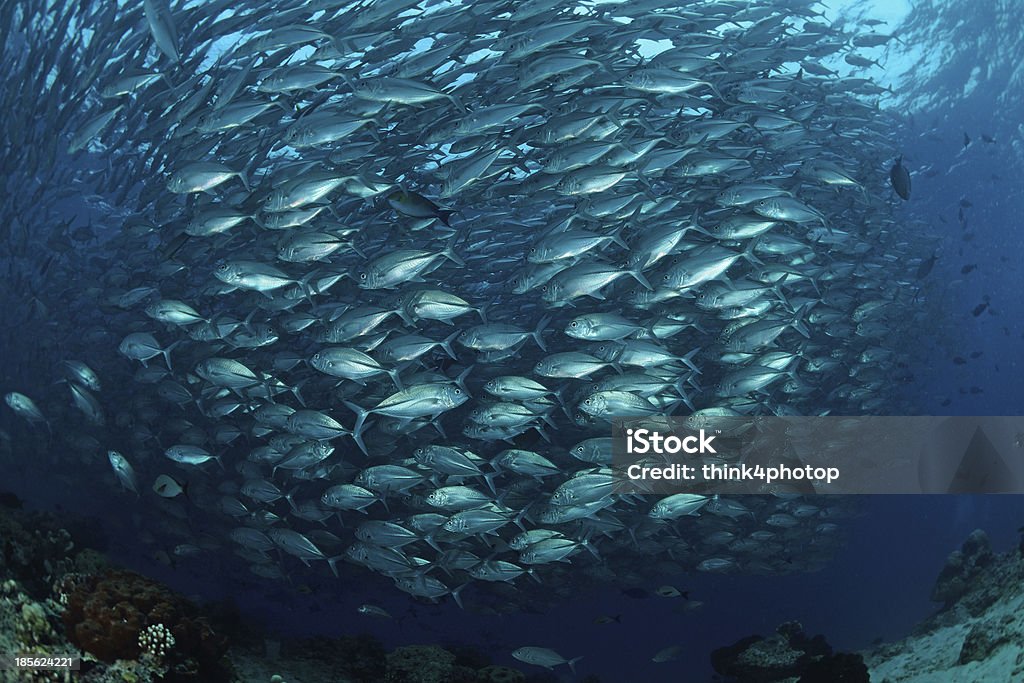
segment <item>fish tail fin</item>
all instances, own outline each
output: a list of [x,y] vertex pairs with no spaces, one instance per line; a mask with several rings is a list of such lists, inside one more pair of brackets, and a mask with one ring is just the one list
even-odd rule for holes
[[365,426],[366,419],[372,411],[363,408],[349,401],[343,401],[344,405],[356,413],[356,423],[352,431],[352,437],[364,455],[368,455],[368,452],[363,441],[362,436]]
[[444,429],[443,425],[440,420],[440,414],[431,420],[430,423],[440,435],[444,439],[448,438]]
[[790,304],[781,289],[781,285],[783,285],[789,276],[789,273],[784,273],[782,277],[778,281],[771,285],[771,289],[778,299],[785,307],[790,308]]
[[456,377],[454,381],[459,388],[468,396],[469,396],[468,390],[465,384],[465,380],[468,376],[475,366],[475,365],[471,365],[464,370]]
[[398,391],[400,391],[404,388],[400,376],[400,372],[409,366],[405,363],[404,365],[384,370],[388,375]]
[[[624,250],[628,252],[629,248],[628,244],[622,239],[622,232],[629,223],[628,221],[623,221],[608,237],[612,243],[616,244]],[[634,211],[634,218],[636,214]]]
[[[330,41],[332,44],[340,53],[344,54],[350,51],[345,46],[344,42],[336,36],[331,36]],[[347,74],[343,72],[339,72],[339,75],[353,93],[354,94],[356,90],[356,82]]]
[[633,278],[648,291],[654,291],[654,289],[639,267],[628,270],[628,274]]
[[487,323],[487,311],[489,308],[497,299],[482,304],[478,307],[473,308],[480,318],[482,323],[485,324]]
[[243,167],[243,169],[237,174],[246,191],[251,193],[251,179],[257,166],[258,166],[259,157],[255,156]]
[[702,347],[696,347],[690,351],[679,359],[680,361],[697,374],[702,374],[701,370],[694,364],[692,360],[702,349]]
[[541,350],[546,352],[547,348],[542,336],[552,318],[553,317],[549,314],[543,317],[539,322],[535,330],[531,335]]
[[160,352],[163,356],[166,364],[169,371],[173,371],[170,356],[171,351],[178,346],[185,340],[178,340],[170,345],[166,348],[161,350]]
[[[454,250],[455,245],[462,239],[462,233],[456,233],[448,242],[441,254],[444,257],[460,266],[466,266],[465,262]],[[447,212],[447,210],[439,210],[439,213],[446,212],[450,214],[455,212]],[[447,222],[442,219],[445,225],[449,225]]]
[[411,327],[415,326],[415,322],[408,312],[403,306],[399,306],[392,312],[396,315],[401,319],[406,326]]
[[457,95],[451,94],[447,94],[446,97],[464,114],[468,112],[468,110],[465,105],[462,101]]
[[[544,430],[542,425],[538,424],[533,424],[530,428],[539,434],[548,444],[552,443],[551,439],[548,435]],[[515,444],[510,439],[509,442]]]
[[566,662],[574,676],[576,675],[575,664],[584,658],[580,656],[569,660]]
[[289,387],[289,391],[300,405],[305,408],[307,404],[301,394],[301,388],[310,380],[306,378],[295,383],[294,386]]
[[440,342],[440,345],[447,355],[454,360],[458,358],[451,345],[454,340],[461,334],[461,330],[456,330],[444,340]]
[[[488,487],[495,496],[497,496],[497,492],[494,483],[494,479],[502,473],[498,466],[492,462],[493,471],[483,475],[485,481]],[[515,520],[518,525],[518,518]]]
[[689,395],[682,387],[683,380],[679,380],[675,386],[676,392],[680,394],[680,399],[689,409],[692,412],[696,410],[694,405]]
[[526,532],[526,528],[523,523],[523,518],[526,517],[529,507],[528,506],[521,509],[516,515],[512,521],[521,531]]
[[429,546],[439,553],[443,552],[442,548],[438,545],[435,539],[436,534],[438,530],[434,530],[422,538]]
[[809,339],[811,335],[805,319],[807,314],[816,302],[812,301],[807,303],[806,303],[797,310],[793,322],[794,329],[803,336]]
[[460,595],[461,591],[468,585],[468,582],[461,585],[455,589],[451,591],[452,597],[460,609],[465,609],[462,601]]
[[741,254],[742,257],[752,265],[758,267],[764,267],[764,264],[754,253],[761,240],[761,236],[759,236],[749,241],[749,243]]
[[[441,209],[439,208],[436,213],[437,213],[436,218],[442,222],[446,227],[451,227],[450,222],[450,217],[457,213],[455,210],[447,209]],[[462,262],[460,265],[464,265]]]

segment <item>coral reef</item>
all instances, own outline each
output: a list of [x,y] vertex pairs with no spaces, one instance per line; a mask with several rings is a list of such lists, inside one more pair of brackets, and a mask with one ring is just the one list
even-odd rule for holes
[[755,635],[740,640],[732,645],[715,650],[711,656],[713,668],[728,679],[745,683],[773,683],[785,681],[789,683],[865,683],[869,681],[867,669],[860,655],[848,653],[834,654],[822,635],[808,637],[799,622],[788,622],[779,626],[776,633],[766,638]]
[[527,680],[522,672],[505,667],[491,665],[485,654],[475,649],[459,646],[449,646],[447,650],[437,646],[414,645],[397,648],[386,656],[385,683],[521,683]]
[[105,661],[112,662],[118,659],[138,659],[144,650],[165,661],[179,679],[212,681],[225,679],[220,660],[227,649],[227,639],[215,632],[206,618],[200,615],[198,608],[160,584],[133,572],[111,570],[98,575],[78,577],[70,585],[66,583],[67,606],[62,616],[69,639],[73,644]]
[[142,631],[138,637],[138,644],[141,651],[145,653],[158,658],[162,658],[167,656],[170,651],[174,648],[176,641],[171,631],[162,624],[152,624]]
[[229,654],[234,670],[240,681],[266,681],[277,675],[284,681],[301,681],[305,683],[497,683],[536,683],[558,680],[546,672],[529,676],[513,668],[492,665],[485,654],[473,649],[459,646],[414,645],[396,648],[389,653],[374,637],[358,636],[335,639],[317,638],[281,642],[279,652],[272,658],[267,656],[265,643],[254,638],[233,644]]
[[[79,546],[75,540],[82,536],[52,515],[0,506],[0,652],[29,653],[35,655],[82,655],[82,670],[73,675],[74,680],[89,683],[134,683],[232,680],[229,670],[220,663],[228,641],[215,633],[197,608],[159,584],[131,572],[109,570],[105,557],[94,549]],[[0,683],[60,680],[71,680],[70,671],[0,671]]]
[[55,522],[53,517],[41,513],[6,510],[0,516],[0,574],[18,581],[25,592],[36,598],[42,598],[48,593],[53,580],[73,567],[72,552],[75,546],[70,533]]
[[881,683],[930,683],[934,681],[1024,681],[1024,556],[1016,549],[1003,554],[994,554],[984,531],[973,531],[959,550],[952,553],[941,570],[931,593],[932,600],[943,603],[941,610],[917,626],[909,637],[897,642],[885,644],[863,654],[874,682]]
[[0,652],[64,655],[82,654],[82,671],[0,672],[0,683],[28,683],[75,680],[81,683],[295,683],[528,683],[554,679],[547,672],[527,675],[517,669],[493,665],[489,657],[479,650],[454,644],[404,646],[390,652],[376,639],[367,635],[268,642],[265,634],[244,622],[236,612],[214,606],[202,609],[155,581],[129,571],[112,568],[100,552],[76,544],[79,534],[68,531],[56,518],[0,505],[0,632]]
[[478,679],[479,683],[524,683],[526,679],[525,675],[521,671],[502,666],[492,665],[483,668],[478,673]]
[[987,535],[982,530],[975,530],[964,542],[961,549],[950,554],[932,590],[931,599],[936,602],[943,602],[945,608],[949,608],[967,593],[973,581],[994,558]]

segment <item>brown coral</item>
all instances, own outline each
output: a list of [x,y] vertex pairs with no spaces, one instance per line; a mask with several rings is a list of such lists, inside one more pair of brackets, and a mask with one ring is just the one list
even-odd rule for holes
[[151,625],[162,624],[173,634],[175,644],[172,652],[168,653],[168,662],[177,670],[197,670],[204,680],[216,680],[220,660],[227,648],[227,640],[216,633],[194,605],[162,585],[135,573],[124,571],[109,571],[95,576],[76,577],[67,583],[67,606],[63,618],[69,640],[75,645],[108,662],[120,659],[136,659],[140,656],[139,633]]

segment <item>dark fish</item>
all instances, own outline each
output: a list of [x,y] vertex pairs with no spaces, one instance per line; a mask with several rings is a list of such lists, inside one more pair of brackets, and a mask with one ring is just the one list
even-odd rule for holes
[[993,137],[985,133],[981,133],[981,139],[986,143],[993,144],[997,141]]
[[916,274],[916,279],[922,279],[928,276],[932,270],[937,260],[937,253],[933,253],[933,255],[927,259],[921,262],[921,263],[918,267]]
[[71,231],[70,235],[73,240],[80,242],[87,242],[98,237],[89,224],[85,226],[80,226]]
[[602,625],[614,623],[621,623],[621,615],[614,615],[612,616],[602,616],[597,618],[594,622],[596,624]]
[[973,309],[972,313],[974,317],[980,316],[989,306],[989,302],[985,302],[978,305]]
[[970,354],[970,358],[972,359],[976,359],[982,356],[983,352],[979,351],[975,351]]
[[964,131],[963,138],[963,147],[966,149],[971,143],[971,139],[969,135],[965,132]]
[[953,361],[955,365],[965,365],[967,362],[963,357],[957,356],[953,358]]
[[911,180],[909,172],[902,164],[902,155],[897,158],[895,163],[890,170],[890,181],[893,188],[898,195],[904,200],[909,200],[911,191]]
[[181,233],[170,240],[165,247],[162,253],[163,258],[166,260],[172,259],[177,252],[187,243],[191,236],[185,233]]
[[960,207],[965,208],[970,208],[974,205],[969,200],[965,198],[960,198],[959,203]]
[[975,386],[971,386],[973,387],[970,387],[970,394],[975,395],[983,393],[983,389],[979,387]]
[[946,407],[950,405],[951,403],[951,399],[947,398],[941,402],[941,407]]
[[973,271],[977,268],[977,264],[965,264],[961,270],[961,274],[968,274]]

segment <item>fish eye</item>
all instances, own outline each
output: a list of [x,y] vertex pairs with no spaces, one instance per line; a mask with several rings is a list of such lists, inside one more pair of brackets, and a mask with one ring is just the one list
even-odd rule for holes
[[570,327],[574,328],[578,327],[578,323],[577,321],[573,321],[570,323]]
[[767,200],[760,200],[758,203],[759,206],[763,206],[762,207],[767,205]]
[[360,273],[359,278],[360,276],[360,280],[366,280],[367,278],[367,274],[365,273]]
[[461,389],[456,388],[454,391],[454,394],[457,395],[461,395],[462,393]]
[[591,397],[584,400],[585,405],[591,405],[592,401]]
[[669,274],[665,274],[663,277],[663,281],[667,282],[671,279],[670,278]]

